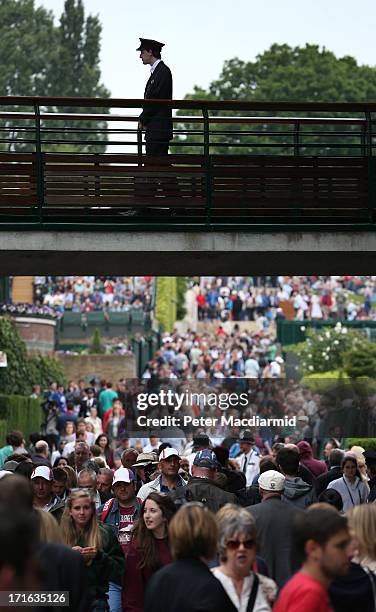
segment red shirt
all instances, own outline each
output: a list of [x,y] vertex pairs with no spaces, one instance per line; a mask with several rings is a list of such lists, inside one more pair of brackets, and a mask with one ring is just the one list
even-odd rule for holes
[[316,580],[298,571],[283,588],[272,611],[275,612],[333,612],[331,607],[327,590]]
[[[122,612],[144,612],[144,595],[147,583],[155,571],[148,568],[140,569],[138,566],[140,562],[140,556],[137,547],[137,542],[133,536],[128,549],[126,564],[126,570],[124,574],[122,589]],[[158,555],[161,567],[172,562],[172,558],[167,539],[156,539],[158,551]]]
[[134,505],[127,507],[119,506],[119,529],[118,538],[119,542],[122,547],[124,555],[126,555],[132,538],[132,529],[134,521],[135,506]]

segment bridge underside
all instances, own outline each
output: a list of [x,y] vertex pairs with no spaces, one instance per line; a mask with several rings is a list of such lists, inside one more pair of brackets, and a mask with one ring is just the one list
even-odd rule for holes
[[376,270],[376,235],[374,231],[330,231],[326,228],[325,232],[315,231],[283,231],[228,232],[212,231],[208,233],[179,231],[161,232],[114,232],[94,232],[16,231],[0,232],[0,275],[68,275],[73,274],[128,275],[210,275],[345,274],[374,274]]

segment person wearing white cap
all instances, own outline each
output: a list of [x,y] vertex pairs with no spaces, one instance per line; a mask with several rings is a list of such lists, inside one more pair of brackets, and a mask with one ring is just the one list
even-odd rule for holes
[[159,459],[159,469],[161,473],[157,478],[150,482],[143,485],[138,492],[138,496],[143,502],[152,491],[156,492],[166,494],[174,490],[178,487],[186,486],[186,483],[179,474],[180,462],[178,451],[176,449],[167,447],[160,452]]
[[31,482],[34,493],[34,506],[46,512],[51,512],[55,514],[55,510],[61,510],[60,515],[61,515],[64,505],[58,497],[52,493],[52,487],[53,476],[51,468],[41,465],[35,468],[31,476]]
[[246,508],[255,517],[260,555],[266,562],[269,575],[280,587],[291,577],[292,571],[290,558],[292,535],[292,526],[294,518],[301,511],[281,499],[285,486],[285,476],[276,470],[268,470],[261,474],[258,481],[262,502]]
[[[125,557],[129,548],[134,523],[139,516],[140,512],[140,504],[136,497],[135,484],[135,478],[133,473],[129,468],[121,467],[115,471],[112,483],[112,487],[115,497],[110,499],[98,509],[98,517],[101,522],[112,527],[122,548]],[[108,594],[110,610],[114,612],[121,612],[121,586],[115,582],[110,581]]]

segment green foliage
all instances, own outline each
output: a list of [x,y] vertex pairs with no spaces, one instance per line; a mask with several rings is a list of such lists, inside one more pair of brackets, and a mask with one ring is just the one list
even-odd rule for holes
[[[254,62],[246,62],[238,58],[233,58],[226,61],[218,79],[212,82],[207,91],[195,85],[193,93],[187,95],[186,99],[257,101],[332,102],[373,101],[376,95],[376,68],[365,65],[358,65],[355,59],[349,56],[338,58],[330,51],[313,44],[307,44],[303,47],[291,47],[286,44],[273,44],[270,48],[257,56]],[[234,125],[227,125],[225,129],[239,134],[214,136],[211,140],[214,144],[226,140],[234,145],[225,149],[214,146],[210,149],[214,153],[222,153],[226,151],[237,154],[261,152],[250,144],[247,148],[236,146],[240,141],[242,131],[251,129],[250,126]],[[260,113],[230,112],[211,112],[211,116],[220,115],[260,115]],[[262,153],[286,154],[286,148],[270,148],[264,147]],[[254,130],[273,131],[272,125],[255,125]],[[278,139],[265,136],[262,141],[267,145],[273,143],[278,144]],[[327,152],[325,147],[312,149],[314,155],[323,155]],[[183,148],[184,153],[193,152],[200,153],[200,147],[187,147]],[[335,149],[338,153],[354,152],[358,149],[338,148]],[[199,142],[202,137],[192,135],[187,138],[188,142]],[[359,144],[359,139],[355,139],[350,136],[345,142]],[[278,112],[278,116],[299,115],[299,113]],[[358,129],[356,126],[348,126],[349,133]],[[312,126],[302,127],[302,132],[312,130]],[[309,137],[308,141],[318,143],[317,137]],[[190,111],[190,114],[202,115],[201,111]],[[250,137],[246,137],[247,142],[255,141]],[[347,129],[344,125],[340,127],[342,132]],[[186,115],[187,111],[182,110],[179,114]],[[304,114],[314,116],[314,112]],[[223,126],[218,126],[218,130],[223,130]]]
[[188,285],[188,281],[187,277],[180,276],[176,278],[177,288],[177,305],[176,314],[177,320],[183,320],[187,312],[186,307],[186,294]]
[[4,368],[0,368],[0,388],[2,393],[9,394],[27,395],[31,393],[30,367],[25,344],[21,339],[12,320],[7,318],[0,318],[0,350],[6,353],[8,366]]
[[[29,397],[22,397],[15,395],[0,395],[0,442],[4,443],[4,429],[6,433],[13,430],[21,430],[26,439],[33,432],[39,432],[43,421],[42,409],[39,401]],[[6,424],[4,428],[2,424],[3,419]]]
[[177,284],[176,277],[157,277],[156,296],[156,317],[161,325],[163,331],[172,332],[176,321],[177,301]]
[[48,388],[51,382],[54,381],[61,385],[66,386],[67,382],[63,366],[59,360],[53,357],[41,355],[34,355],[28,357],[30,369],[30,379],[33,384],[39,384],[43,390],[44,389]]
[[347,374],[340,370],[336,370],[319,373],[311,374],[307,374],[300,380],[300,384],[314,392],[323,392],[344,383],[350,383],[349,378]]
[[6,441],[6,436],[9,431],[7,424],[7,421],[4,419],[0,419],[0,447],[5,445]]
[[361,332],[349,330],[347,327],[338,322],[334,328],[323,328],[320,330],[311,329],[307,330],[307,337],[306,341],[289,347],[289,351],[295,352],[299,359],[300,365],[299,370],[303,375],[329,372],[337,370],[343,370],[344,366],[345,354],[352,349],[356,352],[369,343],[365,337]]
[[13,321],[9,318],[0,318],[0,350],[6,353],[8,366],[5,368],[0,368],[0,389],[4,394],[25,396],[31,394],[31,388],[33,384],[39,384],[43,388],[48,387],[50,382],[54,381],[64,384],[66,383],[64,371],[58,360],[45,356],[28,356],[25,344],[20,337],[15,325]]
[[376,345],[367,341],[365,341],[360,347],[349,350],[344,356],[344,368],[349,377],[355,379],[359,379],[364,377],[368,377],[371,379],[376,377]]
[[[0,6],[0,87],[3,95],[50,96],[109,97],[109,92],[100,82],[100,74],[99,61],[101,26],[97,17],[89,16],[85,18],[82,0],[67,0],[58,27],[54,23],[53,14],[42,7],[37,7],[34,0],[1,0]],[[89,144],[98,140],[99,136],[95,129],[104,129],[106,122],[56,122],[49,121],[48,127],[74,127],[79,129],[94,128],[93,132],[69,134],[69,141],[84,140],[87,145],[64,144],[60,145],[54,144],[44,145],[48,151],[80,150],[84,152],[99,152],[105,150],[106,138],[101,136],[102,145]],[[29,135],[17,131],[16,127],[33,127],[33,122],[16,120],[1,120],[0,127],[12,128],[12,139],[18,139],[15,149],[24,151],[33,149],[34,145],[20,142],[23,139],[33,137],[33,132]],[[59,107],[59,112],[93,112],[94,109]],[[61,139],[61,134],[45,133],[43,137],[47,140]],[[0,149],[7,150],[10,145],[2,144]],[[103,109],[101,113],[107,113],[108,109]],[[23,109],[18,110],[32,110],[28,107]]]
[[376,451],[376,438],[346,438],[344,441],[344,447],[348,449],[352,447],[353,446],[359,446],[363,447],[366,451],[369,450]]
[[104,353],[104,348],[102,344],[100,333],[97,327],[93,335],[90,352],[94,354],[100,354]]

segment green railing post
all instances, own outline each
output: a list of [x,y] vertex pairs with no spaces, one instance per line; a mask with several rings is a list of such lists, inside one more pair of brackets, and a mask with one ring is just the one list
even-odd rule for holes
[[34,103],[35,123],[35,142],[36,164],[36,179],[37,197],[38,215],[40,224],[44,223],[43,222],[44,194],[44,169],[42,148],[41,141],[41,121],[39,103]]
[[367,153],[367,145],[366,141],[367,129],[367,125],[365,122],[362,126],[361,131],[360,138],[361,156],[366,157]]
[[368,219],[372,224],[373,220],[373,210],[375,206],[375,183],[374,162],[373,157],[372,134],[372,119],[370,111],[366,111],[367,131],[367,150],[368,182]]
[[206,199],[206,223],[209,228],[211,224],[212,194],[212,167],[210,153],[210,138],[209,115],[207,107],[202,109],[203,114],[204,124],[204,155],[205,159],[206,179],[205,183]]
[[294,126],[294,156],[299,156],[300,154],[300,123],[296,122]]

